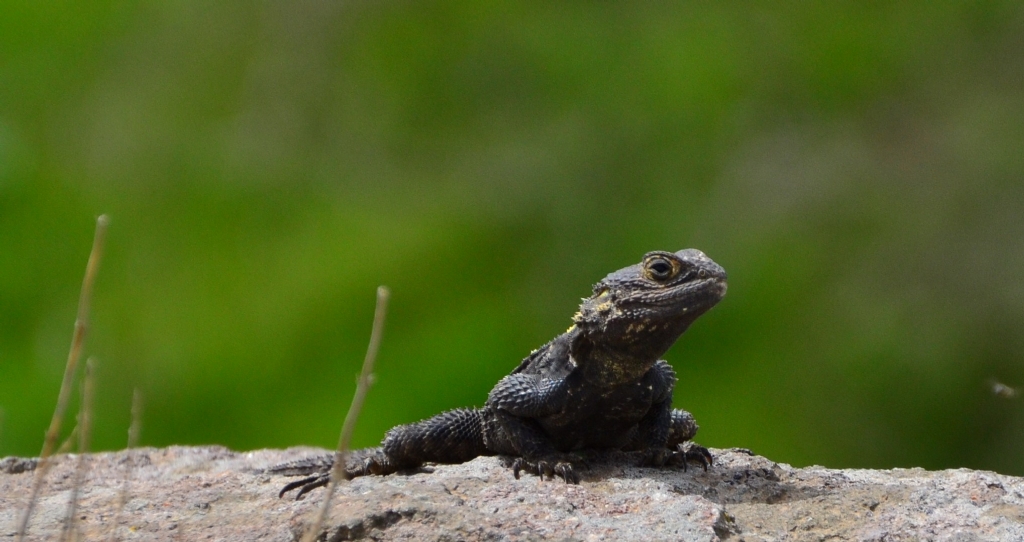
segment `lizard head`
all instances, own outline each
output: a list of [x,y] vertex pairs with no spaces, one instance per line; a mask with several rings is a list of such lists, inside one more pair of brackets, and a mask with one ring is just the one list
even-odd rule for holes
[[616,356],[652,363],[666,352],[691,323],[721,300],[727,289],[726,274],[723,268],[697,249],[686,249],[675,253],[660,251],[651,252],[645,255],[641,263],[613,272],[594,285],[593,296],[584,299],[574,321],[582,336],[594,346]]

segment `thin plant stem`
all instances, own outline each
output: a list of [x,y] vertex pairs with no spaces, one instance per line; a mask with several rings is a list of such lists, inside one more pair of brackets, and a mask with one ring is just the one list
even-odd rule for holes
[[77,512],[78,501],[81,485],[87,470],[92,422],[92,407],[94,398],[95,382],[95,359],[90,357],[86,363],[78,428],[78,454],[70,498],[64,528],[61,537],[61,541],[78,539]]
[[137,447],[141,434],[141,423],[143,403],[142,402],[142,395],[139,389],[135,388],[133,391],[133,397],[131,409],[131,424],[129,429],[128,448],[132,449]]
[[76,320],[66,366],[55,410],[46,434],[28,503],[18,525],[16,541],[23,542],[30,518],[39,494],[42,482],[52,465],[49,459],[58,439],[62,422],[66,411],[76,370],[82,351],[86,334],[93,287],[102,256],[107,227],[109,223],[108,215],[100,215],[97,220],[93,243],[81,289]]
[[110,541],[115,542],[117,538],[117,527],[128,499],[130,483],[135,461],[134,449],[138,444],[141,432],[142,404],[142,395],[139,389],[135,388],[133,392],[131,411],[131,424],[128,432],[127,461],[123,483],[119,495],[113,520],[111,524]]
[[377,296],[374,320],[368,347],[351,405],[344,420],[325,497],[314,522],[302,537],[302,542],[312,542],[316,539],[325,520],[334,493],[339,480],[348,480],[348,474],[345,469],[346,457],[354,428],[369,389],[373,382],[373,367],[379,350],[390,292],[384,285],[377,288]]
[[60,455],[69,453],[77,441],[79,433],[79,428],[77,424],[58,448],[53,455]]

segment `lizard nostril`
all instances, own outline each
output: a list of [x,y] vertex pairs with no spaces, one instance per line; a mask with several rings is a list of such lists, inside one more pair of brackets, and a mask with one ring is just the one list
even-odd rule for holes
[[702,269],[701,268],[698,272],[698,277],[701,278],[705,278],[707,274],[706,270]]

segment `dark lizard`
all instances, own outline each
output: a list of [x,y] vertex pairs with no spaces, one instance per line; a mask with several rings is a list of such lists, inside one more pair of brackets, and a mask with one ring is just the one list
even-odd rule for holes
[[[491,391],[483,408],[452,410],[419,422],[389,429],[381,446],[348,453],[345,469],[348,476],[383,475],[419,467],[425,463],[462,463],[479,456],[500,455],[515,457],[512,466],[516,479],[522,471],[549,477],[560,476],[567,484],[580,482],[574,464],[581,460],[574,452],[605,449],[640,452],[645,464],[686,466],[689,461],[700,463],[706,470],[713,458],[704,446],[683,444],[693,438],[698,428],[691,413],[671,407],[676,376],[671,366],[661,358],[691,323],[721,300],[726,291],[726,272],[699,250],[687,249],[675,253],[658,251],[646,254],[641,263],[611,273],[593,287],[593,295],[584,299],[568,330],[526,357],[511,374],[501,379]],[[328,482],[334,455],[325,455],[270,467],[269,473],[308,476],[285,486],[280,494],[299,487],[297,497]]]

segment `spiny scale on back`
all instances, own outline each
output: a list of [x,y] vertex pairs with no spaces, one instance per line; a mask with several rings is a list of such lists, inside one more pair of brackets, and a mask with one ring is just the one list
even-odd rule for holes
[[[452,410],[419,422],[389,429],[380,447],[358,450],[349,455],[346,466],[348,476],[381,475],[418,467],[426,463],[461,463],[482,455],[506,455],[515,458],[511,466],[516,479],[523,470],[545,477],[559,476],[569,483],[578,483],[577,451],[609,449],[641,452],[646,464],[686,466],[689,461],[699,462],[706,470],[713,459],[705,448],[689,442],[698,430],[691,414],[671,407],[676,374],[668,363],[659,359],[698,317],[718,303],[726,293],[726,272],[699,250],[688,249],[677,252],[650,251],[640,263],[611,273],[593,287],[593,295],[584,299],[568,330],[529,355],[513,372],[496,383],[483,408]],[[327,483],[333,456],[322,456],[271,467],[269,473],[310,476],[286,485],[280,494],[299,487],[297,497]]]

